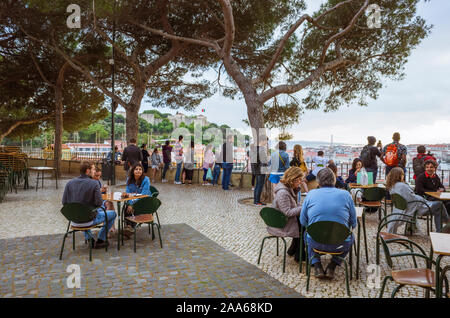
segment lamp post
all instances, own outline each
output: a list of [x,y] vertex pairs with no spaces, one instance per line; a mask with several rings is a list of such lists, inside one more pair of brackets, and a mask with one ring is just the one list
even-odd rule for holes
[[[115,185],[115,137],[114,116],[115,110],[117,106],[115,101],[116,100],[112,99],[111,108],[111,163],[112,167],[111,178],[111,185]],[[113,18],[113,23],[112,38],[113,42],[112,51],[112,57],[109,61],[112,67],[112,93],[114,96],[115,92],[115,46],[114,48],[116,30],[115,29],[115,15]],[[116,1],[114,1],[114,15],[115,13]]]

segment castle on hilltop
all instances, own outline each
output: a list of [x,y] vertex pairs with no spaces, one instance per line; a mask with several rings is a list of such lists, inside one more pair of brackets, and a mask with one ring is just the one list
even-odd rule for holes
[[[173,125],[175,129],[179,127],[181,123],[185,123],[187,125],[194,123],[198,123],[203,126],[207,126],[210,124],[207,120],[207,117],[203,115],[192,116],[188,116],[178,111],[175,115],[169,115],[167,118]],[[161,118],[155,118],[155,114],[142,113],[138,115],[152,125],[157,125],[164,120]],[[126,112],[123,111],[119,111],[115,113],[126,118]]]

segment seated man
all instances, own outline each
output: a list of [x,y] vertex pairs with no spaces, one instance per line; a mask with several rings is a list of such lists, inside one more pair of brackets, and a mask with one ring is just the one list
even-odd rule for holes
[[[107,192],[107,187],[109,186],[102,186],[102,184],[100,180],[102,175],[102,171],[100,167],[93,166],[94,168],[95,169],[91,169],[92,179],[99,183],[101,194],[106,194]],[[113,202],[104,200],[102,206],[107,211],[115,211],[114,205]],[[116,230],[114,224],[113,225],[111,229],[110,234],[111,236],[115,230]],[[110,238],[110,236],[107,237]]]
[[[312,224],[321,221],[332,221],[340,223],[349,228],[356,228],[356,213],[353,201],[350,194],[346,191],[335,188],[336,180],[335,175],[331,169],[327,168],[322,168],[317,175],[320,188],[310,191],[304,200],[301,211],[300,220],[302,226],[307,227]],[[308,259],[311,260],[315,271],[315,277],[320,278],[328,278],[332,279],[334,276],[335,267],[343,262],[338,257],[334,256],[324,272],[320,258],[321,255],[314,252],[314,249],[330,252],[343,252],[339,256],[343,258],[347,255],[354,242],[354,238],[351,234],[342,244],[336,245],[326,245],[315,242],[310,236],[306,234],[305,239],[308,244]]]
[[[91,179],[92,171],[93,169],[95,173],[95,166],[88,162],[82,162],[80,169],[80,176],[71,180],[66,184],[62,200],[62,204],[73,203],[79,203],[95,207],[100,207],[103,203],[99,183],[95,180]],[[99,232],[97,241],[94,241],[94,248],[101,248],[106,246],[106,233],[110,230],[114,223],[116,216],[115,210],[106,210],[108,221]],[[96,217],[90,222],[79,224],[72,222],[71,226],[80,227],[86,227],[102,223],[105,221],[105,214],[103,210],[99,208]],[[88,240],[93,236],[90,230],[85,232],[85,239]]]
[[[432,197],[425,194],[425,192],[445,192],[445,188],[436,172],[437,166],[438,166],[435,160],[430,159],[430,160],[425,161],[424,165],[425,167],[425,171],[417,176],[415,183],[415,193],[422,196],[425,196],[426,199],[430,201],[436,201],[436,199]],[[444,204],[447,210],[450,211],[450,202],[445,200]]]

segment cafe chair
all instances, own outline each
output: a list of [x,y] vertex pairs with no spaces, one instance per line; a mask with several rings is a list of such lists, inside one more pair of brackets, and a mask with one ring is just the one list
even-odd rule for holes
[[140,199],[130,206],[134,207],[133,208],[133,215],[125,217],[125,220],[134,224],[135,225],[134,236],[134,252],[136,252],[136,236],[137,228],[144,224],[147,224],[149,229],[149,234],[152,233],[152,241],[155,237],[154,232],[154,226],[156,226],[158,230],[159,239],[161,248],[163,248],[160,230],[161,227],[159,221],[159,217],[157,217],[157,222],[154,221],[154,214],[158,215],[157,214],[157,210],[161,204],[161,201],[155,197],[146,197],[141,199]]
[[[105,223],[101,223],[94,225],[86,227],[77,227],[71,226],[71,222],[80,223],[86,223],[92,221],[95,217],[98,208],[93,207],[79,203],[66,203],[61,210],[61,212],[68,221],[69,221],[67,229],[64,235],[59,259],[62,260],[65,242],[67,236],[72,233],[73,237],[73,250],[75,250],[75,232],[84,232],[96,228],[100,228],[108,222],[106,210],[102,206],[101,208],[105,214]],[[89,261],[92,261],[92,253],[93,237],[91,237],[88,243],[89,247]],[[106,234],[106,245],[105,250],[108,251],[108,237]]]
[[[439,288],[443,288],[444,281],[448,281],[448,279],[446,277],[447,272],[450,272],[450,265],[447,265],[442,269],[440,279],[440,284]],[[450,298],[450,296],[449,287],[447,283],[445,293],[440,293],[441,295],[445,295],[446,298]]]
[[[288,221],[288,217],[278,210],[270,207],[265,207],[261,209],[260,214],[261,217],[267,226],[281,229],[285,227]],[[286,255],[286,242],[284,237],[274,236],[267,236],[263,238],[258,258],[257,264],[259,265],[264,245],[266,239],[276,238],[277,242],[276,249],[277,256],[279,256],[279,238],[281,238],[284,244],[283,270],[283,273],[285,273]]]
[[159,194],[159,192],[154,186],[150,186],[150,188],[151,196],[156,198]]
[[[332,221],[320,221],[309,225],[306,229],[306,233],[317,243],[329,245],[337,245],[343,243],[352,233],[350,229],[344,225],[340,223]],[[343,252],[337,252],[339,253],[322,251],[314,249],[314,252],[323,255],[332,255],[337,257],[343,261],[344,263],[346,287],[347,295],[350,297],[348,266],[346,259],[339,256]],[[306,290],[308,293],[310,280],[312,259],[311,255],[308,255],[307,259],[307,283]],[[300,246],[306,245],[306,251],[308,251],[307,242],[304,238],[303,230],[300,237]],[[349,254],[351,263],[352,248],[350,248]]]
[[[404,253],[404,257],[409,255],[422,258],[426,261],[426,268],[418,268],[399,270],[395,271],[391,271],[391,274],[386,276],[383,280],[379,296],[379,298],[383,298],[384,291],[388,280],[395,282],[398,286],[394,289],[391,295],[393,299],[400,289],[405,286],[415,286],[423,288],[426,290],[425,297],[429,298],[430,291],[436,293],[438,286],[436,285],[435,276],[435,271],[432,270],[433,263],[436,267],[436,262],[424,252],[422,248],[420,248],[420,253]],[[443,275],[446,286],[446,292],[448,292],[448,282],[447,278]]]
[[[365,208],[377,208],[379,221],[381,220],[381,212],[384,211],[384,216],[386,216],[386,210],[382,206],[381,200],[385,198],[386,192],[385,188],[378,187],[366,188],[368,189],[358,190],[354,196],[357,197],[358,192],[362,192],[363,200],[357,203]],[[364,211],[362,214],[362,223],[364,242],[365,250],[366,262],[369,263],[368,254],[367,235],[365,218],[367,217]]]
[[[398,257],[405,256],[405,253],[403,252],[391,254],[388,244],[396,243],[408,249],[412,253],[414,253],[414,246],[421,250],[421,248],[419,245],[405,236],[386,232],[382,231],[389,223],[396,222],[401,222],[405,223],[405,228],[409,225],[415,224],[415,216],[411,216],[400,213],[392,213],[387,216],[383,218],[379,224],[377,231],[376,242],[376,264],[379,265],[380,263],[380,245],[382,246],[388,266],[391,268],[393,267],[392,257]],[[414,255],[412,255],[413,260],[415,268],[417,268],[417,263]]]

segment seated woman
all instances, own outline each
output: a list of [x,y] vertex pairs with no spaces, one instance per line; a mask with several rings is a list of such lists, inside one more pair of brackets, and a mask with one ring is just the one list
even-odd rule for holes
[[[135,163],[129,171],[129,175],[126,182],[126,193],[137,193],[143,195],[151,195],[150,185],[150,181],[148,177],[144,175],[144,167],[139,163]],[[132,203],[133,204],[140,199],[135,199],[133,200],[127,201],[127,206],[125,216],[133,215]],[[135,230],[131,227],[132,223],[128,223],[126,228],[124,230],[124,234],[129,237]]]
[[[389,190],[390,194],[397,194],[403,197],[408,203],[406,210],[402,211],[395,208],[394,206],[393,213],[403,213],[406,215],[413,216],[416,211],[418,216],[428,215],[430,212],[426,205],[419,203],[422,202],[427,203],[430,208],[435,221],[436,231],[441,232],[444,223],[448,224],[450,219],[447,210],[441,201],[429,201],[420,196],[415,194],[412,188],[404,182],[404,172],[402,168],[396,167],[389,172],[386,182],[386,189]],[[398,221],[389,223],[387,229],[388,233],[396,233],[399,226],[405,222]],[[402,216],[395,216],[395,218],[401,220]],[[413,201],[420,201],[420,202],[411,202]]]
[[346,178],[345,183],[357,183],[357,174],[362,168],[362,162],[359,158],[355,158],[353,161],[352,165],[352,169],[349,170],[349,174],[347,180]]
[[280,211],[288,217],[288,221],[285,227],[281,229],[279,228],[268,227],[267,230],[271,235],[285,237],[292,237],[293,239],[291,244],[287,252],[290,256],[294,256],[295,261],[299,262],[299,237],[300,235],[298,217],[300,215],[301,207],[298,201],[298,191],[304,175],[303,171],[298,167],[291,167],[287,169],[279,183],[276,185],[274,190],[275,194],[274,199],[272,204],[274,208]]
[[[345,191],[335,188],[336,180],[335,176],[332,170],[328,168],[323,168],[317,175],[320,188],[309,192],[303,203],[300,218],[300,222],[302,226],[307,227],[312,224],[321,221],[332,221],[340,223],[349,228],[356,228],[356,213],[353,201],[349,193]],[[318,278],[333,278],[336,266],[341,264],[342,261],[334,255],[326,270],[323,269],[319,254],[314,252],[314,249],[330,252],[343,252],[339,256],[343,258],[347,255],[354,242],[354,238],[351,234],[343,243],[336,245],[326,245],[315,242],[310,236],[305,233],[305,239],[308,244],[308,259],[312,259],[312,264],[314,267],[315,272],[314,276]]]

